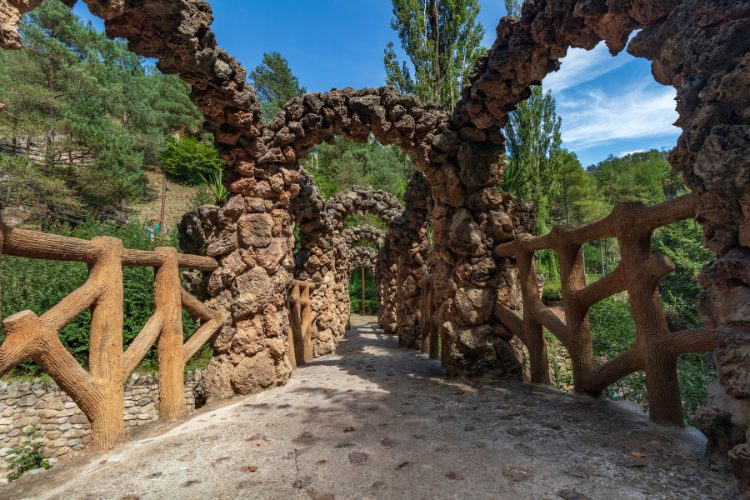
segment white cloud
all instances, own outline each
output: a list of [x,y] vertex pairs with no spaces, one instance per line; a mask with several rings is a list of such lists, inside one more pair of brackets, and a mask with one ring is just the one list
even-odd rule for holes
[[561,60],[562,65],[560,70],[547,76],[543,82],[543,87],[547,90],[551,90],[554,94],[593,80],[626,64],[633,61],[633,57],[624,52],[615,57],[610,54],[604,42],[600,42],[594,49],[588,51],[584,49],[573,48],[569,50],[565,58]]
[[679,135],[679,129],[671,124],[679,117],[675,110],[675,90],[670,87],[662,87],[654,82],[647,81],[638,83],[626,89],[613,89],[611,94],[600,90],[576,93],[574,97],[557,96],[558,110],[563,119],[562,137],[566,147],[575,150],[582,150],[620,140],[674,136]]

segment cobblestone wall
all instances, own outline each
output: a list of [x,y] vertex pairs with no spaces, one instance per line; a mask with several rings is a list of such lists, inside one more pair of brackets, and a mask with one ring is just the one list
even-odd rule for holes
[[[39,440],[44,444],[41,450],[45,457],[60,457],[84,448],[90,440],[90,425],[86,417],[71,398],[53,383],[37,380],[33,382],[28,381],[8,383],[0,381],[0,458],[4,457],[12,447],[19,445],[23,437],[23,431],[33,426],[37,428],[42,436]],[[157,376],[140,376],[133,374],[125,387],[125,427],[134,427],[158,420],[159,407],[158,380]],[[188,374],[185,387],[186,403],[190,412],[203,405],[203,371],[196,371]],[[6,461],[0,459],[0,480],[5,477]]]

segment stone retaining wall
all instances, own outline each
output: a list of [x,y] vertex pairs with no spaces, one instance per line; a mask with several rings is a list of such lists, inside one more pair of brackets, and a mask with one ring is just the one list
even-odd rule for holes
[[[45,445],[40,449],[45,457],[60,457],[84,448],[90,441],[90,425],[86,417],[71,398],[54,384],[37,380],[33,382],[28,381],[8,383],[0,381],[0,482],[5,476],[6,463],[3,458],[11,448],[20,444],[23,437],[22,432],[32,426],[36,427],[42,436],[39,440]],[[139,376],[135,374],[127,381],[125,392],[125,427],[133,427],[146,424],[157,420],[159,407],[158,380],[156,376]],[[186,403],[190,412],[202,406],[205,399],[203,395],[203,371],[195,371],[187,375],[185,389]]]

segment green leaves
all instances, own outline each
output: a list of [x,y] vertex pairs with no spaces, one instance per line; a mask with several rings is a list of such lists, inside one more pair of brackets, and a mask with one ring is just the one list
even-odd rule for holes
[[556,112],[556,103],[550,92],[544,93],[540,86],[533,86],[531,96],[525,101],[519,104],[516,110],[510,114],[505,131],[508,154],[505,180],[509,183],[503,185],[502,189],[522,199],[536,202],[540,221],[545,221],[549,213],[550,202],[559,190],[559,171],[562,161],[561,136],[560,131],[561,119]]
[[354,143],[338,138],[331,144],[320,144],[304,163],[304,167],[313,175],[316,186],[320,189],[325,200],[335,193],[349,189],[354,185],[365,186],[387,191],[399,197],[403,196],[409,178],[413,172],[411,158],[394,146],[384,146],[377,142],[372,136],[365,144]]
[[5,458],[8,465],[8,473],[7,477],[8,481],[13,481],[23,476],[24,473],[30,470],[42,468],[49,469],[51,466],[50,462],[43,456],[39,450],[42,446],[41,442],[36,440],[43,437],[36,427],[31,427],[26,430],[22,434],[24,438],[21,445],[11,448]]
[[399,63],[392,41],[388,43],[384,52],[384,64],[386,72],[386,83],[394,86],[404,93],[414,93],[424,100],[440,104],[446,111],[451,111],[460,98],[460,92],[477,60],[483,52],[480,44],[485,31],[477,20],[479,5],[478,0],[392,0],[393,8],[392,28],[397,32],[402,47],[408,58],[414,73],[413,78],[406,61]]
[[203,143],[193,137],[185,137],[181,139],[169,139],[166,144],[166,149],[161,156],[162,168],[169,177],[179,180],[189,185],[195,185],[204,182],[208,183],[208,179],[214,179],[215,172],[221,174],[223,163],[214,147]]
[[201,174],[201,177],[205,186],[209,189],[213,196],[212,204],[221,205],[227,201],[230,194],[223,182],[222,172],[219,170],[215,170],[206,176]]
[[[162,75],[141,58],[130,52],[123,40],[111,40],[91,27],[84,25],[60,0],[47,0],[25,19],[21,28],[25,49],[0,53],[0,100],[8,105],[0,117],[0,135],[25,141],[31,137],[45,157],[44,175],[50,178],[64,180],[77,200],[97,207],[103,205],[117,207],[123,198],[136,199],[143,196],[143,171],[145,164],[157,164],[167,136],[176,131],[195,133],[201,128],[203,117],[189,99],[189,87],[176,77]],[[69,151],[85,154],[85,165],[69,163],[66,156]]]
[[258,97],[261,101],[264,120],[268,121],[272,119],[282,110],[285,103],[294,97],[300,97],[306,92],[305,88],[300,86],[297,78],[293,74],[286,59],[278,52],[263,53],[263,62],[254,69],[250,75]]

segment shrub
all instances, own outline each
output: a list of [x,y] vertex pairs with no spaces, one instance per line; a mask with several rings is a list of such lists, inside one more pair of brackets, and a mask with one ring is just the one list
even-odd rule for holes
[[545,284],[542,294],[542,299],[545,304],[552,302],[557,302],[562,301],[561,285],[559,281],[550,281]]
[[11,448],[5,458],[8,464],[8,473],[7,477],[8,481],[13,481],[23,476],[24,473],[30,470],[42,468],[49,469],[51,466],[50,462],[40,453],[39,449],[43,444],[35,439],[42,438],[36,427],[31,427],[23,432],[24,439],[21,445]]
[[163,171],[170,177],[181,181],[189,185],[199,185],[223,168],[223,163],[214,147],[203,143],[193,137],[186,137],[178,140],[169,139],[161,158]]

